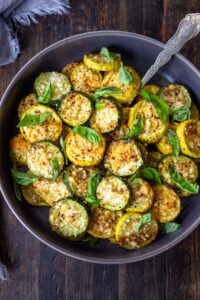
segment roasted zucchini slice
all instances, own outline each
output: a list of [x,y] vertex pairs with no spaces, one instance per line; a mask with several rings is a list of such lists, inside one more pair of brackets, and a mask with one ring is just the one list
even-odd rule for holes
[[22,194],[24,198],[30,205],[37,206],[48,206],[48,203],[42,199],[39,195],[36,194],[33,187],[33,184],[29,184],[28,186],[21,186],[21,188]]
[[56,172],[59,173],[62,169],[64,165],[64,159],[62,154],[58,147],[53,144],[49,142],[40,142],[32,144],[28,151],[27,156],[27,163],[29,168],[31,172],[32,173],[37,176],[41,176],[47,179],[53,179],[54,177],[54,172],[52,164],[52,162],[56,160],[57,167]]
[[115,234],[117,242],[123,247],[129,250],[137,250],[151,243],[156,237],[158,233],[158,226],[157,222],[153,216],[152,217],[149,223],[144,224],[140,230],[138,230],[138,226],[140,223],[143,216],[142,214],[133,212],[128,212],[120,218],[117,224]]
[[66,75],[67,75],[68,78],[70,78],[72,73],[75,68],[76,67],[81,63],[79,62],[71,62],[73,63],[69,63],[62,68],[62,73]]
[[93,94],[97,89],[101,87],[102,77],[101,73],[98,71],[89,68],[84,64],[82,63],[77,66],[74,69],[70,77],[70,80],[75,91],[79,91],[88,94]]
[[118,69],[120,62],[120,57],[118,56],[117,55],[115,60],[114,58],[112,61],[109,60],[105,57],[100,54],[85,54],[84,57],[83,61],[86,66],[92,69],[94,69],[100,71],[111,71],[117,69]]
[[197,106],[193,103],[192,102],[191,109],[191,113],[190,118],[192,119],[199,120],[200,115],[199,114],[199,110]]
[[183,85],[175,84],[170,84],[160,89],[159,94],[159,95],[168,105],[170,109],[171,114],[175,108],[176,109],[182,107],[190,108],[191,104],[191,99],[190,95],[188,91]]
[[116,225],[119,219],[123,214],[121,211],[115,212],[110,211],[101,207],[94,207],[91,212],[91,216],[87,232],[94,237],[103,239],[107,239],[111,238],[115,235]]
[[64,198],[71,196],[72,196],[68,188],[64,183],[62,179],[62,175],[63,174],[59,175],[55,181],[53,180],[43,178],[39,178],[38,180],[33,183],[33,188],[35,193],[40,196],[43,200],[51,206],[53,205],[61,199]]
[[162,158],[163,156],[162,154],[156,151],[149,151],[148,154],[147,161],[147,165],[150,167],[157,168],[158,164]]
[[129,200],[130,196],[129,190],[126,184],[119,178],[115,176],[107,176],[109,177],[104,177],[99,184],[96,191],[96,196],[98,200],[99,198],[100,204],[103,208],[113,211],[117,211],[125,209],[124,208],[127,204]]
[[44,72],[46,73],[41,73],[36,79],[34,84],[34,88],[38,97],[43,97],[49,85],[50,83],[51,85],[51,101],[58,100],[70,92],[71,88],[71,85],[67,76],[61,73],[57,72]]
[[20,134],[16,134],[10,141],[9,146],[10,160],[18,166],[26,166],[27,164],[27,153],[29,148],[31,144]]
[[137,123],[140,116],[142,117],[143,122],[144,126],[143,131],[139,136],[138,134],[138,139],[144,142],[149,143],[155,143],[159,141],[164,135],[168,128],[168,123],[163,124],[159,117],[155,107],[151,102],[145,100],[137,103],[131,108],[129,116],[128,124],[129,128],[131,128]]
[[59,114],[62,120],[66,123],[71,126],[77,126],[83,124],[89,119],[92,112],[92,108],[91,101],[85,96],[79,93],[69,93],[62,102],[59,108]]
[[32,94],[29,94],[22,99],[19,104],[18,109],[18,118],[21,119],[26,110],[27,110],[32,106],[38,104],[37,98],[36,97],[34,93],[30,93]]
[[127,176],[131,175],[137,171],[143,163],[143,161],[141,153],[137,146],[133,140],[119,140],[117,141],[113,141],[107,148],[104,160],[104,164],[105,168],[109,169],[112,173],[118,176]]
[[181,202],[179,197],[176,193],[171,187],[164,185],[157,185],[153,186],[154,195],[154,199],[152,208],[152,212],[154,216],[158,221],[162,223],[165,222],[170,222],[176,219],[176,218],[179,214],[181,209]]
[[179,139],[181,148],[181,152],[184,154],[194,158],[200,158],[200,121],[194,120],[195,119],[190,119],[179,123],[179,124],[177,128],[177,135]]
[[88,215],[85,208],[79,203],[75,201],[72,199],[64,199],[59,201],[55,204],[55,205],[51,207],[50,212],[49,219],[52,230],[54,231],[61,236],[67,239],[72,240],[80,240],[86,231],[88,224]]
[[136,178],[135,180],[130,183],[130,200],[128,205],[126,209],[128,211],[136,212],[140,212],[143,213],[148,211],[152,205],[153,201],[154,195],[153,191],[149,183],[143,179],[139,178]]
[[133,80],[130,84],[126,85],[120,83],[119,78],[119,71],[117,70],[111,71],[106,74],[102,82],[102,87],[115,87],[119,88],[124,92],[121,94],[114,94],[112,95],[117,101],[125,106],[129,106],[130,105],[137,94],[141,85],[141,79],[138,73],[132,67],[128,66],[124,66],[124,69],[128,70],[131,75],[133,79]]
[[27,115],[38,115],[46,113],[49,114],[48,118],[41,124],[40,125],[20,127],[20,131],[24,138],[31,143],[33,143],[42,140],[49,140],[56,141],[60,136],[62,132],[62,121],[53,109],[43,105],[37,105],[30,107],[24,114],[22,118],[22,119]]
[[71,188],[75,195],[76,195],[79,197],[84,198],[87,194],[88,183],[90,178],[92,174],[96,173],[98,170],[98,168],[94,167],[85,167],[77,166],[73,164],[72,164],[66,169],[68,181]]
[[185,156],[181,155],[177,157],[173,156],[168,156],[163,158],[159,164],[158,167],[159,170],[161,175],[165,181],[165,182],[174,187],[176,187],[171,178],[169,172],[170,165],[173,164],[178,173],[188,180],[193,184],[196,180],[198,176],[198,169],[196,165],[193,161],[193,160]]
[[99,99],[98,103],[96,104],[96,108],[93,113],[90,120],[90,126],[95,130],[101,133],[105,133],[113,131],[119,124],[121,120],[121,108],[119,105],[115,100],[111,99]]
[[[159,92],[160,88],[159,86],[155,85],[146,85],[142,88],[154,94],[157,94]],[[141,101],[146,100],[141,96],[140,95],[136,97],[136,102],[137,102]]]
[[106,144],[104,139],[105,138],[101,137],[101,142],[100,144],[96,144],[90,141],[86,140],[79,135],[73,131],[71,131],[68,135],[66,139],[66,152],[69,159],[72,162],[76,165],[83,166],[93,166],[98,164],[103,158],[104,153]]

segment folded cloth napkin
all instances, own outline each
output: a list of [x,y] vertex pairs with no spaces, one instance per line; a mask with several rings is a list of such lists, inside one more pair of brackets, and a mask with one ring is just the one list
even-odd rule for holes
[[55,14],[68,14],[70,7],[69,0],[5,0],[0,0],[0,62],[0,66],[6,65],[15,61],[16,58],[20,51],[19,43],[14,28],[19,24],[30,25],[31,21],[37,23],[36,16],[39,16]]
[[[0,0],[0,66],[6,65],[10,63],[14,62],[20,50],[19,43],[16,35],[14,29],[17,24],[30,25],[31,21],[37,23],[36,18],[37,14],[39,16],[54,14],[68,14],[70,7],[69,0]],[[9,275],[6,266],[0,261],[0,280],[5,280],[9,279]]]

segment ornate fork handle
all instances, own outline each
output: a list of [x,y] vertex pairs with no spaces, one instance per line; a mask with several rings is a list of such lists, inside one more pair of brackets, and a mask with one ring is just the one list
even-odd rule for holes
[[172,56],[178,53],[187,41],[188,41],[197,35],[200,31],[200,13],[196,13],[192,14],[187,14],[184,19],[182,19],[175,33],[168,41],[165,46],[164,50],[160,52],[156,59],[154,63],[150,68],[145,75],[142,80],[142,86],[143,86],[155,75],[158,70],[170,60]]

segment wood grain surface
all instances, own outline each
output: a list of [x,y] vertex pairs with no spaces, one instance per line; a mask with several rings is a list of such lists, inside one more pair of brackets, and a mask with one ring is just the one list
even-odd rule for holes
[[[0,251],[11,275],[11,280],[6,282],[0,282],[0,300],[53,300],[57,299],[78,300],[118,300],[165,300],[200,300],[200,228],[197,229],[178,245],[161,255],[145,261],[127,265],[114,266],[98,265],[82,262],[61,255],[41,243],[21,226],[1,198],[0,205]],[[0,95],[2,95],[7,85],[20,68],[31,58],[42,49],[61,39],[81,32],[108,29],[122,30],[144,34],[165,42],[174,33],[180,20],[187,12],[200,12],[200,0],[194,0],[150,0],[71,0],[71,14],[67,16],[52,16],[37,18],[39,22],[28,27],[20,26],[17,31],[21,46],[21,53],[15,63],[4,67],[0,68]],[[198,36],[185,46],[182,52],[196,67],[200,68],[200,40]]]

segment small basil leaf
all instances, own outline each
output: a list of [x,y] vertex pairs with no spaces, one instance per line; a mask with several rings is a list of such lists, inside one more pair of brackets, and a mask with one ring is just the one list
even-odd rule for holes
[[138,234],[139,232],[142,228],[142,227],[148,223],[150,223],[152,219],[152,217],[151,213],[147,213],[143,215],[140,219],[140,220],[136,226],[135,229],[135,230]]
[[99,205],[99,200],[96,198],[92,196],[86,196],[85,198],[86,202],[90,203],[92,206],[95,206]]
[[49,82],[43,95],[38,97],[38,101],[41,103],[46,104],[48,104],[51,98],[52,92],[51,82]]
[[169,168],[169,173],[170,177],[177,187],[181,188],[180,189],[193,194],[197,194],[199,190],[199,185],[196,183],[192,183],[185,178],[177,172],[177,171],[174,165],[172,163]]
[[159,172],[154,168],[150,167],[146,167],[146,168],[140,170],[131,176],[128,180],[130,183],[137,178],[141,178],[140,177],[147,180],[153,181],[160,184],[162,183],[161,180]]
[[102,140],[100,134],[99,134],[94,130],[88,127],[84,126],[77,126],[72,129],[72,130],[86,140],[91,141],[91,142],[96,144],[100,144]]
[[97,172],[93,174],[90,177],[88,184],[88,195],[91,196],[95,196],[96,190],[97,187],[101,180],[102,176],[102,172]]
[[140,116],[137,123],[133,125],[134,126],[130,129],[129,133],[125,136],[125,138],[130,139],[136,136],[137,136],[143,132],[144,126],[142,117]]
[[100,55],[106,58],[110,61],[112,61],[116,59],[117,57],[115,53],[114,52],[110,52],[106,47],[102,47],[100,51]]
[[16,171],[15,169],[11,169],[11,173],[13,178],[16,183],[21,185],[26,186],[36,181],[37,179],[37,177],[36,176],[21,172]]
[[89,235],[85,236],[80,240],[83,242],[88,242],[91,247],[93,247],[99,240],[99,239]]
[[144,89],[143,88],[140,92],[140,95],[152,103],[155,107],[160,119],[163,123],[167,123],[169,120],[169,108],[167,104],[158,96]]
[[126,86],[133,82],[133,80],[132,76],[128,70],[124,68],[122,62],[121,65],[119,69],[118,75],[118,79],[120,83],[126,85]]
[[180,152],[180,146],[178,138],[176,134],[173,130],[169,129],[167,133],[167,137],[168,141],[172,148],[172,153],[174,156],[178,156]]
[[37,115],[33,114],[26,114],[23,118],[18,124],[17,127],[35,126],[42,124],[50,115],[50,113],[46,112],[47,113],[42,113]]
[[67,165],[68,163],[68,159],[66,153],[66,143],[64,138],[62,137],[64,136],[61,136],[60,141],[60,146],[62,150],[62,152],[64,156],[65,160],[65,164]]
[[190,118],[191,112],[187,107],[181,107],[174,109],[172,112],[172,120],[180,122],[186,120]]
[[122,94],[123,92],[122,90],[116,87],[106,87],[98,89],[97,90],[93,95],[92,97],[95,99],[103,96],[109,94]]
[[57,158],[58,157],[54,157],[51,161],[52,172],[53,176],[53,180],[57,180],[55,179],[58,177],[59,173],[59,162]]
[[167,234],[175,231],[180,228],[181,225],[175,222],[167,222],[165,223],[159,223],[159,228],[161,232]]
[[65,184],[71,195],[75,194],[74,193],[71,187],[68,179],[67,173],[65,170],[62,175],[62,180],[64,184]]

